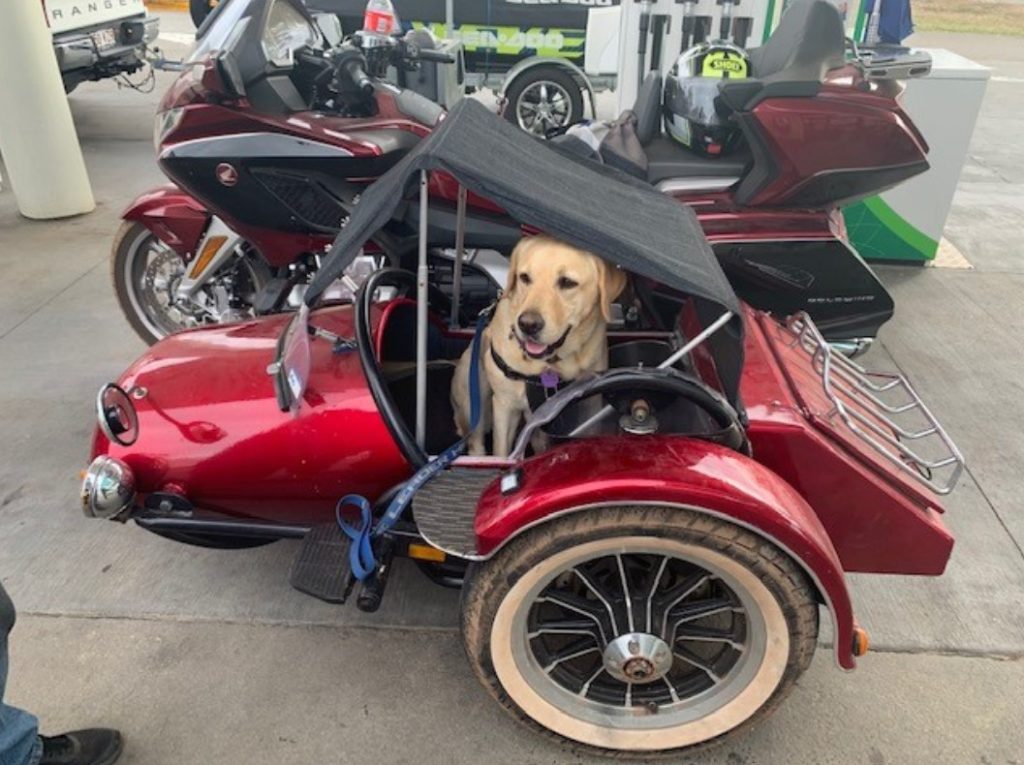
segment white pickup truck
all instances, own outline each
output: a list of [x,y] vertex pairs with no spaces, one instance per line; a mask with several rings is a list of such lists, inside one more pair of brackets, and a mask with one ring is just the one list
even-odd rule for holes
[[145,46],[155,40],[159,31],[159,18],[148,14],[142,0],[42,0],[42,6],[53,37],[55,51],[64,82],[65,90],[69,92],[82,82],[133,73],[143,67]]

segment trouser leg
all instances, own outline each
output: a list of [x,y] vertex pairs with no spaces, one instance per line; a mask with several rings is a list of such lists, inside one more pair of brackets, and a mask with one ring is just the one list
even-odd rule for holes
[[40,751],[36,717],[26,712],[3,703],[8,673],[8,638],[15,621],[15,610],[12,602],[0,583],[0,765],[33,765],[38,759]]

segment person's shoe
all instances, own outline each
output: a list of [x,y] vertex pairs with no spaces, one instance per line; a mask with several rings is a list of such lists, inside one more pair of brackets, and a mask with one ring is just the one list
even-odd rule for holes
[[38,765],[112,765],[119,757],[123,749],[123,739],[118,731],[110,729],[89,729],[71,732],[53,737],[41,737],[44,751]]

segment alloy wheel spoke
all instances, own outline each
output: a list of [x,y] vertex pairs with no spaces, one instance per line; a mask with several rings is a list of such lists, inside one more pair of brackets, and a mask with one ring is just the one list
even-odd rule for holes
[[584,683],[578,692],[578,696],[586,697],[591,685],[600,675],[606,671],[603,662]]
[[680,701],[680,698],[677,690],[667,675],[661,678],[668,689],[671,698],[674,704]]
[[551,655],[548,663],[544,668],[545,672],[550,674],[558,665],[566,661],[600,650],[598,646],[594,645],[590,640],[580,640],[572,643],[566,646],[557,652]]
[[613,633],[617,634],[621,632],[613,603],[615,599],[614,595],[606,590],[596,579],[582,568],[577,567],[572,570],[588,589],[604,606],[610,619],[611,628]]
[[680,626],[689,622],[724,613],[737,612],[743,612],[727,599],[721,598],[711,598],[678,605],[666,613],[666,622],[672,626],[668,632],[670,644],[676,643],[675,637]]
[[595,623],[600,633],[602,644],[608,644],[610,635],[614,630],[614,623],[610,624],[611,630],[606,632],[605,625],[606,614],[603,609],[595,605],[589,600],[564,591],[553,591],[548,593],[541,599],[586,617]]
[[646,631],[651,634],[653,619],[653,601],[656,592],[668,563],[668,557],[663,557],[650,585],[646,601]]
[[708,662],[687,649],[676,647],[673,652],[676,657],[702,671],[716,684],[721,681],[721,677],[716,673],[714,669]]
[[600,627],[591,617],[587,619],[567,619],[547,621],[528,634],[528,639],[533,639],[542,635],[588,635],[599,645],[603,645]]
[[616,554],[615,559],[621,582],[623,598],[626,606],[629,630],[631,632],[635,631],[635,626],[631,595],[624,564],[621,554]]
[[[678,583],[663,593],[654,598],[654,606],[661,615],[660,624],[661,630],[660,634],[666,638],[672,634],[668,629],[670,613],[676,606],[702,586],[710,579],[710,575],[702,572],[684,578]],[[652,622],[656,621],[652,617]]]
[[674,642],[685,642],[689,641],[719,643],[727,644],[735,650],[740,651],[744,650],[744,644],[739,640],[736,629],[725,629],[706,627],[692,624],[682,623],[677,625],[674,637]]

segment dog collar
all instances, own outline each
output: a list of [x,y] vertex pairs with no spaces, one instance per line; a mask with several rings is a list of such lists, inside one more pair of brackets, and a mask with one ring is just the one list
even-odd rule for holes
[[571,381],[561,379],[556,371],[550,367],[539,375],[527,375],[511,367],[497,352],[492,345],[490,349],[491,358],[500,371],[509,379],[526,383],[527,400],[531,411],[535,410],[552,395],[568,385]]
[[507,378],[548,389],[558,389],[568,383],[562,380],[554,370],[550,368],[538,375],[529,375],[512,368],[498,353],[492,344],[490,350],[491,357],[497,367]]

